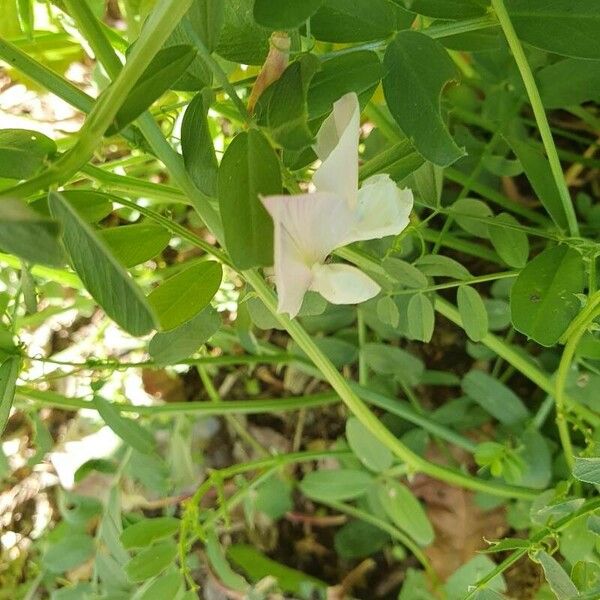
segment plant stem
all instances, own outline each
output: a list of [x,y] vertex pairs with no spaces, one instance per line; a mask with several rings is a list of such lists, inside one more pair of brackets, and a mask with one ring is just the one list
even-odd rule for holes
[[512,52],[527,92],[546,152],[550,166],[566,217],[570,235],[574,237],[579,236],[579,228],[574,208],[563,174],[561,165],[542,101],[532,72],[524,51],[505,6],[503,0],[491,0],[491,3]]
[[596,294],[595,297],[590,298],[588,310],[584,310],[586,318],[579,320],[576,328],[571,331],[563,351],[557,372],[556,379],[555,401],[556,411],[556,422],[567,465],[572,471],[575,461],[572,443],[570,437],[568,424],[566,416],[566,406],[565,391],[567,380],[573,359],[578,345],[582,337],[590,325],[600,313],[600,294]]
[[497,273],[475,277],[468,279],[440,284],[435,285],[420,289],[406,289],[392,293],[391,295],[410,295],[418,293],[425,293],[444,289],[448,289],[465,285],[470,285],[497,280],[517,277],[520,273],[516,271]]

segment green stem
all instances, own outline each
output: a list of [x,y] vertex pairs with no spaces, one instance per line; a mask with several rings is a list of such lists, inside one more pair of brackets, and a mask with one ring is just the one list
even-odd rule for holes
[[434,285],[420,289],[407,289],[395,292],[391,294],[395,296],[400,295],[411,295],[417,293],[425,293],[438,290],[454,288],[463,285],[470,285],[497,280],[517,277],[520,273],[511,271],[512,272],[505,272],[479,276],[463,280]]
[[579,236],[579,228],[574,208],[563,174],[562,169],[540,94],[524,51],[505,6],[503,0],[491,0],[492,6],[512,52],[527,92],[546,152],[550,166],[566,217],[570,234],[575,237]]
[[578,344],[590,325],[600,313],[600,294],[596,294],[595,297],[590,298],[588,310],[584,310],[585,316],[584,320],[578,320],[578,324],[576,328],[571,331],[563,351],[557,372],[556,379],[555,404],[556,408],[556,422],[559,433],[559,437],[562,445],[568,467],[572,470],[574,466],[575,461],[572,443],[570,437],[566,411],[566,397],[565,391],[569,373]]
[[361,386],[368,386],[368,366],[365,360],[363,349],[367,341],[367,329],[363,313],[359,306],[357,309],[357,320],[358,338],[359,348],[358,363],[359,375],[358,379]]
[[[210,402],[171,402],[159,405],[150,406],[113,403],[113,407],[120,412],[147,416],[192,414],[204,416],[222,416],[226,414],[253,414],[273,412],[285,412],[297,410],[304,408],[314,408],[334,404],[339,402],[337,395],[329,393],[304,396],[277,399],[224,401],[218,404]],[[32,400],[48,406],[52,406],[66,410],[95,409],[92,402],[78,398],[67,398],[55,392],[39,390],[23,386],[17,388],[16,397],[20,400]]]

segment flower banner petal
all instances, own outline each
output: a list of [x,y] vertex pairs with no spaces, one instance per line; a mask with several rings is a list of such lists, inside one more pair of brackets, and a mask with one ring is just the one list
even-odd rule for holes
[[318,133],[314,149],[323,164],[314,173],[313,181],[318,191],[336,193],[346,198],[350,208],[355,209],[358,185],[358,154],[360,119],[360,109],[357,95],[352,92],[345,95],[334,103],[333,111],[323,123]]
[[377,295],[381,289],[379,285],[357,268],[348,264],[320,264],[312,267],[313,278],[309,289],[319,292],[325,299],[334,304],[357,304],[370,299]]

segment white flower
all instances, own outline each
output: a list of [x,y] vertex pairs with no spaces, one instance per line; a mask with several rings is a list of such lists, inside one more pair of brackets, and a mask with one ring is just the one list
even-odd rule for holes
[[325,264],[325,260],[335,249],[357,241],[379,238],[400,233],[408,225],[414,197],[409,189],[400,190],[388,175],[376,175],[366,180],[358,190],[358,153],[360,114],[358,99],[355,93],[348,93],[335,103],[331,114],[321,125],[314,148],[322,162],[312,178],[317,192],[288,196],[269,196],[261,199],[274,222],[274,259],[275,281],[278,293],[278,311],[288,313],[292,318],[298,314],[305,294],[308,290],[317,291],[330,302],[337,304],[351,304],[363,302],[375,296],[380,290],[379,285],[357,268],[346,264]]

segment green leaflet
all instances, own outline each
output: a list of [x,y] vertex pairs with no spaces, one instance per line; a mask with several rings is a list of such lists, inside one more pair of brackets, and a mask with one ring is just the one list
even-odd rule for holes
[[552,346],[557,342],[581,307],[577,294],[584,292],[584,264],[581,255],[575,250],[566,245],[561,245],[546,250],[537,256],[521,271],[512,288],[510,301],[512,322],[515,328],[543,346]]
[[170,232],[163,227],[152,223],[140,223],[99,230],[99,234],[110,249],[112,253],[125,267],[130,268],[153,258],[161,252],[168,244],[171,238]]
[[66,257],[58,239],[60,230],[59,224],[50,218],[41,215],[22,200],[10,198],[0,198],[0,248],[17,256],[28,262],[58,267],[65,265]]
[[107,136],[114,135],[134,120],[159,98],[186,70],[196,56],[196,50],[190,46],[181,45],[168,47],[159,51],[142,74],[133,89],[126,98],[116,114],[113,124],[106,132]]
[[0,365],[0,435],[2,434],[7,423],[14,398],[15,392],[16,381],[19,374],[22,359],[18,356],[9,356]]
[[49,156],[53,155],[57,149],[55,142],[43,134],[34,131],[21,129],[1,129],[0,134],[0,177],[20,180],[31,177],[41,170]]
[[524,41],[549,52],[578,58],[600,59],[600,13],[597,0],[552,0],[505,0],[506,7],[518,36]]
[[214,261],[207,261],[198,263],[188,267],[166,280],[149,294],[148,301],[155,311],[162,329],[168,331],[173,329],[190,320],[208,305],[220,287],[222,276],[222,268],[220,264]]
[[207,89],[198,93],[189,104],[184,114],[181,129],[181,146],[185,167],[197,187],[205,194],[211,197],[217,197],[218,164],[214,148],[213,141],[208,122],[207,115],[211,100],[211,91]]
[[440,106],[441,92],[448,82],[457,80],[457,69],[444,48],[438,42],[423,34],[413,31],[400,31],[387,47],[384,59],[384,66],[386,73],[383,79],[384,94],[390,111],[404,133],[408,136],[415,147],[426,159],[440,166],[448,166],[465,154],[454,142],[442,117]]
[[257,129],[251,129],[247,132],[239,133],[230,144],[222,160],[219,171],[219,199],[227,249],[235,265],[241,269],[246,269],[258,266],[269,266],[273,264],[273,225],[270,217],[259,199],[259,195],[268,195],[281,193],[281,176],[278,158],[267,139]]
[[277,0],[276,3],[271,0],[255,0],[254,8],[253,12],[255,21],[262,26],[273,29],[291,29],[299,27],[317,11],[319,7],[323,4],[324,0],[303,0],[299,3],[298,0]]
[[110,252],[105,243],[79,215],[73,207],[58,193],[52,191],[49,195],[49,206],[53,217],[63,225],[62,240],[74,268],[88,291],[110,318],[132,335],[143,335],[155,327],[154,316],[143,294],[134,281]]

